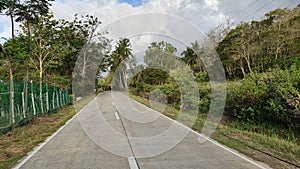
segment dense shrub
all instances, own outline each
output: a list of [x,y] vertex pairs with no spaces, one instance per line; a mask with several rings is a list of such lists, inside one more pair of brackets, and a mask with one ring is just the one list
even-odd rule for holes
[[[300,123],[300,69],[293,65],[289,70],[282,70],[278,69],[264,73],[256,73],[241,80],[228,82],[227,89],[227,96],[224,114],[227,116],[240,121],[255,123],[265,123],[272,124],[277,126],[280,125],[287,128],[299,127]],[[182,78],[179,82],[172,81],[163,85],[152,85],[142,82],[137,82],[135,88],[131,88],[131,93],[148,98],[150,92],[158,89],[164,93],[167,97],[168,104],[173,105],[176,109],[182,108],[190,109],[199,104],[199,113],[208,113],[210,107],[212,95],[211,94],[211,87],[209,82],[202,82],[198,83],[199,94],[199,98],[194,98],[191,90],[189,90],[190,82]],[[183,104],[182,102],[182,97],[183,93],[187,98]],[[177,84],[178,83],[185,83],[185,85]],[[180,91],[179,85],[183,86]]]
[[300,69],[295,67],[295,66],[288,70],[276,70],[261,74],[255,74],[237,82],[230,82],[228,85],[228,92],[225,113],[226,115],[240,120],[254,122],[264,122],[282,125],[286,127],[292,127],[299,126],[300,96],[299,88],[300,74]]
[[211,101],[211,93],[210,95],[211,90],[210,90],[211,88],[209,83],[200,83],[198,84],[199,92],[199,99],[200,97],[199,104],[199,112],[202,113],[208,113]]

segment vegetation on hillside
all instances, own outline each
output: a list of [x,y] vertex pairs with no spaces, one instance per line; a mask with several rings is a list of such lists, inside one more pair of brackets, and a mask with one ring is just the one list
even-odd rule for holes
[[[300,29],[299,14],[300,6],[293,9],[277,9],[266,14],[266,19],[259,21],[253,21],[249,23],[240,23],[236,28],[229,30],[225,27],[222,31],[227,32],[224,37],[220,37],[215,46],[223,64],[228,82],[226,106],[224,114],[232,120],[256,124],[264,124],[295,132],[299,137],[300,111],[300,57],[299,53],[300,49]],[[160,89],[167,95],[168,103],[179,109],[181,105],[181,93],[175,80],[170,76],[168,71],[153,68],[153,64],[149,60],[158,65],[161,59],[169,60],[161,63],[175,64],[169,57],[173,55],[186,63],[186,65],[192,69],[199,88],[200,95],[200,99],[197,99],[199,104],[199,112],[206,114],[208,112],[211,101],[211,87],[209,83],[210,78],[207,69],[214,66],[213,60],[210,65],[203,62],[203,58],[207,57],[205,44],[201,44],[197,41],[181,53],[182,57],[180,58],[174,55],[177,49],[167,42],[152,43],[146,51],[144,58],[145,61],[144,70],[133,77],[130,82],[130,89],[132,93],[144,97],[148,97],[150,92],[156,89]],[[211,41],[215,40],[217,33],[212,30],[208,35]],[[191,102],[195,102],[194,98],[190,98]],[[170,65],[163,65],[164,68]]]
[[[217,61],[212,55],[217,53],[223,65],[227,81],[227,96],[222,125],[217,132],[236,139],[242,139],[238,133],[243,133],[247,139],[259,138],[257,142],[267,144],[264,137],[271,141],[267,148],[293,155],[286,156],[278,153],[282,158],[286,158],[294,163],[299,161],[299,153],[290,152],[287,147],[292,147],[298,150],[300,142],[300,17],[300,5],[292,9],[277,9],[266,14],[263,20],[237,24],[235,28],[231,29],[227,26],[220,26],[207,33],[208,39],[202,42],[195,41],[183,51],[179,51],[182,56],[177,56],[178,49],[169,42],[164,41],[150,43],[143,56],[144,64],[139,64],[133,53],[129,39],[120,37],[112,50],[111,40],[105,37],[107,32],[97,32],[98,27],[102,24],[98,17],[90,15],[82,16],[74,15],[74,19],[70,21],[54,18],[49,9],[53,0],[0,0],[0,13],[8,16],[11,21],[12,32],[11,39],[6,39],[5,43],[0,45],[0,81],[12,82],[14,80],[25,81],[25,87],[32,80],[40,83],[40,93],[44,82],[62,88],[72,88],[72,84],[76,84],[76,97],[81,96],[94,91],[95,82],[98,91],[111,90],[129,90],[132,94],[149,100],[151,95],[159,102],[166,103],[168,107],[164,113],[176,118],[176,111],[183,110],[191,114],[195,113],[188,110],[197,109],[198,117],[193,128],[198,130],[207,116],[213,99],[212,88],[212,75],[214,68],[219,68]],[[15,22],[19,22],[21,30],[15,31]],[[10,84],[10,101],[13,96],[13,85]],[[283,142],[282,151],[274,146]],[[236,129],[230,133],[227,127]],[[222,138],[220,140],[224,142],[229,141]],[[195,94],[195,87],[199,93]]]

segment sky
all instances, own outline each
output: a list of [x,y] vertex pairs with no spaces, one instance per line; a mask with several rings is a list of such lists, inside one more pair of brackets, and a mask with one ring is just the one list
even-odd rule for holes
[[142,0],[119,0],[120,3],[127,3],[133,6],[134,7],[141,6],[143,4]]
[[[108,37],[116,41],[120,37],[127,37],[133,40],[132,45],[135,52],[140,54],[151,42],[160,40],[171,41],[179,49],[183,49],[191,43],[202,38],[200,34],[204,34],[218,25],[224,23],[229,19],[233,24],[237,24],[242,21],[245,22],[253,20],[260,20],[264,18],[264,14],[274,9],[287,7],[292,8],[299,4],[300,0],[56,0],[52,5],[51,9],[56,19],[72,19],[75,13],[83,15],[89,14],[98,16],[102,22],[99,31],[107,30],[109,32]],[[11,38],[10,21],[8,17],[0,15],[0,37]],[[5,42],[1,38],[0,43]],[[18,23],[16,27],[18,28]]]

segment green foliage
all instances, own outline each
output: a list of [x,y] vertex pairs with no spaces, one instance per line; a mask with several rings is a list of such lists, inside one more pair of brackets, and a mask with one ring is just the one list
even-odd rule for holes
[[175,54],[177,50],[172,44],[167,42],[162,41],[160,42],[153,42],[151,43],[146,51],[144,58],[144,61],[146,65],[146,68],[154,68],[163,70],[167,72],[175,68],[176,64],[175,63],[178,58]]
[[[100,74],[105,71],[109,70],[108,74],[105,78],[105,88],[112,88],[118,90],[122,90],[127,89],[126,72],[127,67],[126,63],[130,62],[134,62],[136,61],[134,57],[131,52],[132,51],[130,41],[128,38],[120,38],[116,45],[114,50],[109,54],[108,55],[109,52],[106,53],[101,61],[100,60],[98,72]],[[132,65],[135,65],[135,63],[132,63]]]
[[277,9],[266,14],[266,19],[259,21],[253,21],[249,23],[241,23],[236,28],[231,30],[221,42],[217,46],[217,50],[224,65],[229,79],[246,77],[247,74],[255,72],[263,72],[275,68],[286,69],[295,63],[299,65],[299,56],[300,44],[299,35],[300,25],[298,21],[299,19],[299,6],[291,10],[286,8],[284,9]]
[[190,44],[192,45],[191,47],[187,47],[181,54],[182,58],[180,59],[185,62],[185,64],[189,66],[193,71],[196,76],[197,76],[203,72],[205,72],[204,64],[203,64],[201,59],[203,59],[202,56],[204,52],[199,43],[197,41],[193,43]]
[[[27,88],[28,90],[25,90],[25,81],[21,82],[13,81],[14,89],[14,107],[13,105],[14,111],[14,119],[15,123],[10,125],[10,102],[11,102],[10,98],[9,89],[10,83],[1,82],[0,85],[0,133],[3,131],[8,131],[7,128],[9,128],[13,125],[22,125],[26,124],[31,120],[38,116],[41,116],[46,114],[50,114],[56,112],[60,107],[71,104],[69,95],[68,90],[60,91],[57,87],[53,86],[43,85],[41,92],[39,88],[35,83],[31,83]],[[42,94],[42,103],[39,97],[40,91]],[[26,95],[28,100],[27,104],[24,102]],[[27,91],[27,94],[24,93]]]
[[178,86],[177,85],[173,83],[174,84],[169,84],[161,86],[158,87],[158,89],[162,90],[166,95],[167,96],[168,104],[170,104],[174,105],[174,107],[178,109],[180,108],[181,100],[180,90]]
[[101,79],[99,80],[98,81],[97,86],[98,92],[109,90],[110,88],[109,84],[104,80],[106,79]]
[[202,82],[208,78],[208,73],[205,71],[201,72],[195,74],[195,79],[198,83]]
[[[150,92],[157,90],[164,93],[167,97],[167,103],[173,105],[176,109],[189,110],[194,110],[198,107],[199,103],[199,98],[195,97],[196,96],[193,89],[196,82],[191,81],[187,76],[181,76],[182,72],[172,72],[173,77],[171,77],[163,71],[156,69],[146,69],[136,76],[142,77],[130,85],[130,90],[133,94],[141,96],[148,98]],[[209,103],[210,101],[207,97],[208,91],[203,91],[201,98]],[[150,76],[160,72],[161,74],[157,77],[161,76],[165,76],[164,82],[157,80],[160,78],[154,78],[157,76]],[[208,110],[209,104],[207,106],[204,102],[200,104],[205,104],[206,107],[201,110]]]
[[[72,73],[74,72],[75,63],[79,53],[88,41],[90,37],[89,37],[101,22],[100,22],[98,18],[94,16],[89,16],[75,17],[74,21],[58,20],[54,19],[53,16],[43,16],[36,10],[36,14],[32,13],[31,14],[39,18],[31,18],[35,20],[30,20],[30,25],[26,25],[28,18],[25,18],[26,11],[22,11],[25,12],[23,16],[20,12],[18,16],[23,18],[18,18],[26,21],[21,27],[23,31],[23,35],[21,32],[18,36],[5,42],[4,46],[9,56],[15,56],[11,58],[13,70],[14,79],[21,81],[26,77],[25,73],[28,67],[29,80],[39,81],[41,78],[45,83],[53,84],[63,89],[71,86]],[[9,79],[8,65],[7,58],[0,58],[4,61],[0,65],[0,79],[8,81]],[[92,34],[93,38],[99,38],[98,44],[93,44],[94,48],[107,50],[108,46],[108,40],[106,39],[100,34]],[[34,5],[26,1],[27,5]],[[46,9],[43,9],[42,13],[46,13]],[[41,3],[43,2],[34,1],[34,3]],[[32,10],[30,9],[21,9],[23,10]],[[33,32],[28,31],[28,26],[31,31]],[[38,73],[42,73],[42,79],[40,74]]]
[[279,124],[287,128],[292,127],[299,127],[300,122],[299,120],[300,110],[299,112],[300,100],[299,84],[300,76],[300,69],[294,66],[288,70],[280,70],[280,69],[261,74],[255,74],[243,80],[229,83],[228,87],[228,91],[226,111],[226,115],[244,121],[262,123]]
[[26,1],[22,1],[18,2],[16,6],[17,6],[16,13],[15,15],[17,16],[16,20],[17,22],[21,22],[25,21],[27,23],[25,24],[31,23],[35,23],[39,22],[39,17],[44,16],[45,16],[49,13],[49,9],[52,4],[50,2],[55,1],[53,0],[24,0]]
[[203,83],[198,83],[199,93],[199,112],[203,114],[207,114],[209,111],[210,106],[211,102],[211,96],[210,91],[211,93],[211,87],[209,83],[207,82]]
[[161,85],[167,82],[169,75],[165,71],[158,69],[149,68],[140,72],[136,75],[134,75],[138,78],[133,79],[137,81],[142,81],[150,85]]

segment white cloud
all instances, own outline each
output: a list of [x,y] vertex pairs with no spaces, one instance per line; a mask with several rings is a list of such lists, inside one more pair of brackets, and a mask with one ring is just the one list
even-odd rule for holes
[[205,2],[207,5],[208,6],[214,10],[218,10],[219,1],[217,0],[205,0]]
[[[138,53],[140,56],[150,43],[154,41],[160,41],[162,40],[171,42],[180,51],[184,49],[186,45],[190,45],[190,43],[203,38],[200,34],[204,35],[208,31],[221,23],[225,23],[228,18],[238,23],[248,15],[254,15],[247,18],[254,19],[261,18],[265,12],[282,6],[286,6],[291,4],[293,0],[283,3],[278,6],[279,0],[262,1],[250,0],[235,0],[231,1],[211,0],[144,0],[141,6],[134,7],[126,3],[119,3],[115,0],[65,0],[64,3],[59,1],[55,2],[52,8],[54,15],[58,18],[71,19],[73,14],[77,13],[82,15],[91,14],[98,16],[103,23],[101,29],[107,29],[109,33],[108,38],[112,39],[116,41],[121,37],[130,37],[133,49],[133,53]],[[260,7],[263,13],[255,13]],[[271,5],[263,8],[268,2]],[[198,33],[194,28],[195,26],[198,30]]]
[[8,38],[6,37],[11,37],[11,32],[10,21],[8,17],[1,15],[0,16],[0,25],[3,30],[2,31],[1,33],[0,31],[0,43],[2,43],[5,41],[1,38],[3,37]]
[[[120,3],[116,0],[56,0],[51,8],[56,18],[72,19],[74,14],[77,13],[83,15],[89,14],[98,16],[103,23],[103,27],[117,21],[121,18],[128,16],[150,12],[162,13],[176,16],[184,19],[189,23],[194,24],[201,32],[206,32],[219,24],[225,22],[227,19],[231,19],[237,23],[242,19],[250,20],[255,19],[261,19],[266,12],[276,8],[289,6],[291,7],[296,6],[297,3],[293,0],[282,1],[278,0],[259,1],[253,0],[216,0],[143,0],[143,4],[141,6],[133,7],[129,4],[125,3]],[[186,36],[190,36],[188,32],[184,32],[185,26],[175,22],[171,20],[161,20],[159,26],[162,33],[171,32],[177,28],[181,28]],[[10,26],[9,19],[4,16],[0,16],[0,23],[4,30],[3,32],[0,32],[0,36],[10,37]],[[126,24],[132,24],[132,27],[144,27],[145,25],[150,28],[158,25],[149,25],[148,17],[141,17]],[[127,31],[120,26],[117,31],[119,35]],[[112,35],[113,39],[118,37]]]

